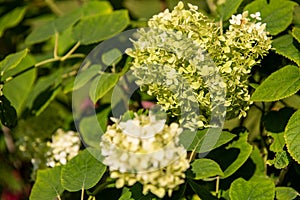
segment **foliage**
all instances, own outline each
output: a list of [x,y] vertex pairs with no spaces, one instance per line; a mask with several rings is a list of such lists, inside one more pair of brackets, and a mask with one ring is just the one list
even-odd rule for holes
[[[164,0],[73,1],[36,0],[32,1],[0,1],[0,118],[1,122],[0,145],[0,185],[1,199],[7,199],[11,196],[21,199],[152,199],[294,199],[300,197],[300,30],[299,1],[295,0],[228,0],[186,1]],[[123,36],[133,29],[142,27],[126,42]]]

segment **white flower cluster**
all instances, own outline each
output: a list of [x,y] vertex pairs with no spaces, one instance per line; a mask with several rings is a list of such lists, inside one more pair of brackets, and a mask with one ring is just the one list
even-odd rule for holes
[[[195,110],[199,110],[198,116],[189,115],[184,121],[190,122],[190,126],[196,125],[200,128],[207,127],[212,117],[212,113],[222,116],[226,111],[226,119],[246,116],[246,112],[251,104],[248,88],[248,78],[252,67],[260,63],[260,58],[266,55],[271,47],[271,40],[266,30],[266,24],[256,23],[260,18],[260,13],[251,14],[249,19],[247,11],[241,14],[233,15],[230,24],[229,29],[223,33],[217,23],[210,20],[201,13],[197,11],[197,7],[189,4],[189,10],[184,9],[184,4],[180,1],[173,11],[166,10],[152,17],[148,23],[150,29],[139,30],[137,40],[133,41],[134,48],[126,51],[127,54],[134,58],[132,65],[133,74],[138,78],[137,83],[147,93],[156,97],[159,104],[166,110],[170,111],[173,115],[182,117],[182,113]],[[193,103],[197,103],[198,109],[190,105]],[[223,104],[225,108],[217,108],[218,104]],[[217,76],[220,75],[221,79]]]
[[57,165],[63,165],[67,163],[67,161],[71,159],[77,155],[80,149],[80,146],[81,142],[78,133],[71,131],[67,131],[66,133],[63,129],[58,129],[54,135],[52,137],[52,142],[47,142],[48,147],[49,145],[49,150],[46,154],[47,158],[47,162],[46,165],[52,167],[53,167]]
[[183,146],[179,144],[179,136],[182,130],[177,123],[173,123],[169,126],[165,124],[165,120],[158,120],[150,112],[149,116],[135,114],[134,118],[123,122],[114,118],[115,125],[108,126],[106,133],[102,136],[102,140],[100,144],[102,155],[105,157],[103,163],[108,166],[111,173],[111,177],[116,179],[116,188],[122,188],[125,184],[130,186],[139,181],[143,185],[143,193],[146,194],[150,191],[160,197],[163,197],[167,191],[171,195],[172,191],[178,187],[184,180],[185,176],[184,172],[189,168],[189,163],[186,157],[187,153]]

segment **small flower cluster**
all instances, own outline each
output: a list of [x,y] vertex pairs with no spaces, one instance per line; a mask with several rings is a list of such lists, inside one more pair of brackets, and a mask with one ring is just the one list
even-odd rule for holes
[[27,136],[25,136],[19,140],[20,146],[19,144],[19,149],[23,154],[24,158],[30,158],[33,165],[33,171],[42,168],[47,167],[53,167],[57,165],[64,165],[69,160],[78,154],[81,144],[79,135],[75,132],[71,131],[66,132],[59,128],[52,137],[52,142],[44,142],[41,138],[37,138],[33,139]]
[[71,159],[77,155],[80,149],[80,146],[81,142],[78,133],[72,131],[68,131],[66,132],[61,129],[58,129],[54,135],[52,137],[52,142],[48,142],[47,145],[49,146],[49,150],[46,155],[47,155],[47,161],[46,165],[52,167],[56,166],[57,165],[64,165],[68,162],[67,161]]
[[[164,12],[154,16],[148,21],[149,29],[143,29],[138,31],[138,37],[136,41],[133,41],[134,49],[128,49],[126,53],[135,59],[132,64],[132,69],[134,74],[138,79],[137,84],[150,95],[156,96],[158,102],[165,110],[169,110],[174,115],[182,115],[186,112],[196,110],[194,103],[198,105],[199,114],[195,115],[188,115],[187,119],[182,119],[191,122],[190,126],[202,127],[208,125],[213,112],[219,115],[225,115],[225,110],[227,119],[237,117],[245,116],[251,102],[248,90],[248,78],[252,67],[260,62],[259,59],[266,54],[271,47],[271,39],[267,35],[265,24],[255,22],[261,18],[259,13],[251,14],[248,19],[248,12],[231,17],[229,29],[223,34],[219,26],[201,13],[197,11],[198,7],[188,4],[189,10],[184,9],[184,4],[180,1],[171,13],[167,8]],[[216,113],[214,110],[218,103],[224,105],[225,109],[220,109]]]
[[114,124],[108,127],[106,133],[102,136],[102,140],[100,144],[102,154],[104,157],[103,164],[109,166],[111,177],[116,179],[116,187],[120,188],[126,185],[130,186],[139,181],[143,185],[143,193],[146,194],[150,191],[159,197],[163,197],[167,191],[170,196],[174,189],[184,182],[185,175],[184,173],[189,167],[189,163],[186,158],[187,152],[179,143],[179,136],[182,130],[177,123],[173,123],[169,126],[165,124],[165,120],[158,120],[150,112],[149,116],[143,114],[139,115],[135,114],[135,118],[125,121],[121,121],[113,118]]

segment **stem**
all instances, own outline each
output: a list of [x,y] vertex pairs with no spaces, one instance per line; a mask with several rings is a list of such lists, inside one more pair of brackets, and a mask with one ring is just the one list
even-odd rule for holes
[[219,183],[220,179],[218,175],[216,178],[216,194],[218,198],[219,194],[218,196],[219,191]]
[[38,67],[45,64],[57,61],[61,60],[59,57],[57,58],[51,58],[40,62],[34,65],[34,67]]
[[191,163],[194,159],[196,155],[195,152],[196,154],[195,150],[193,150],[190,155],[189,159],[189,163]]
[[105,188],[106,186],[111,185],[109,184],[116,182],[113,180],[111,181],[107,181],[100,185],[93,191],[91,195],[94,196],[99,192]]
[[77,42],[73,47],[65,56],[61,57],[61,59],[59,60],[64,61],[65,60],[73,54],[80,45],[80,42]]
[[58,38],[59,36],[57,32],[55,34],[55,40],[54,53],[54,58],[58,58]]
[[278,178],[276,181],[276,185],[275,183],[276,186],[280,186],[282,183],[285,177],[285,176],[287,173],[290,167],[290,163],[289,165],[281,170]]
[[57,6],[54,2],[53,0],[45,0],[45,1],[48,6],[56,15],[61,16],[63,15],[63,13]]
[[60,195],[57,195],[57,199],[60,200],[61,200],[61,199]]
[[84,200],[84,187],[82,187],[81,194],[81,200]]

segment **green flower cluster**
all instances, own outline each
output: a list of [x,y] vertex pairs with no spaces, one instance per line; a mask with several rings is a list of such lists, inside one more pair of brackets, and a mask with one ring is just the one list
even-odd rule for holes
[[[166,110],[176,116],[181,116],[181,123],[184,122],[184,126],[192,129],[196,127],[201,128],[208,126],[213,115],[226,116],[227,119],[245,116],[251,102],[248,90],[248,78],[252,67],[260,62],[260,58],[268,53],[271,46],[271,39],[265,29],[267,25],[255,22],[260,19],[259,13],[252,14],[248,18],[248,12],[231,17],[229,29],[224,33],[216,23],[198,11],[196,6],[188,4],[189,10],[184,9],[184,4],[180,1],[171,13],[167,8],[164,12],[154,16],[148,21],[149,29],[142,29],[137,32],[138,38],[132,41],[134,45],[134,49],[127,49],[126,53],[134,58],[132,65],[133,74],[138,78],[137,84],[150,95],[156,96],[158,103]],[[219,105],[224,106],[223,110]]]
[[125,184],[130,186],[139,181],[143,185],[143,193],[146,194],[150,191],[154,194],[162,198],[167,192],[170,196],[173,190],[184,182],[185,172],[189,167],[189,163],[186,158],[187,154],[186,150],[179,143],[179,136],[182,130],[177,123],[173,123],[169,126],[165,124],[165,120],[158,120],[150,112],[149,116],[136,114],[134,118],[123,122],[113,118],[115,123],[111,126],[108,126],[106,133],[102,136],[102,140],[100,144],[101,148],[101,152],[104,157],[103,163],[108,166],[112,177],[116,179],[116,188],[122,188]]

